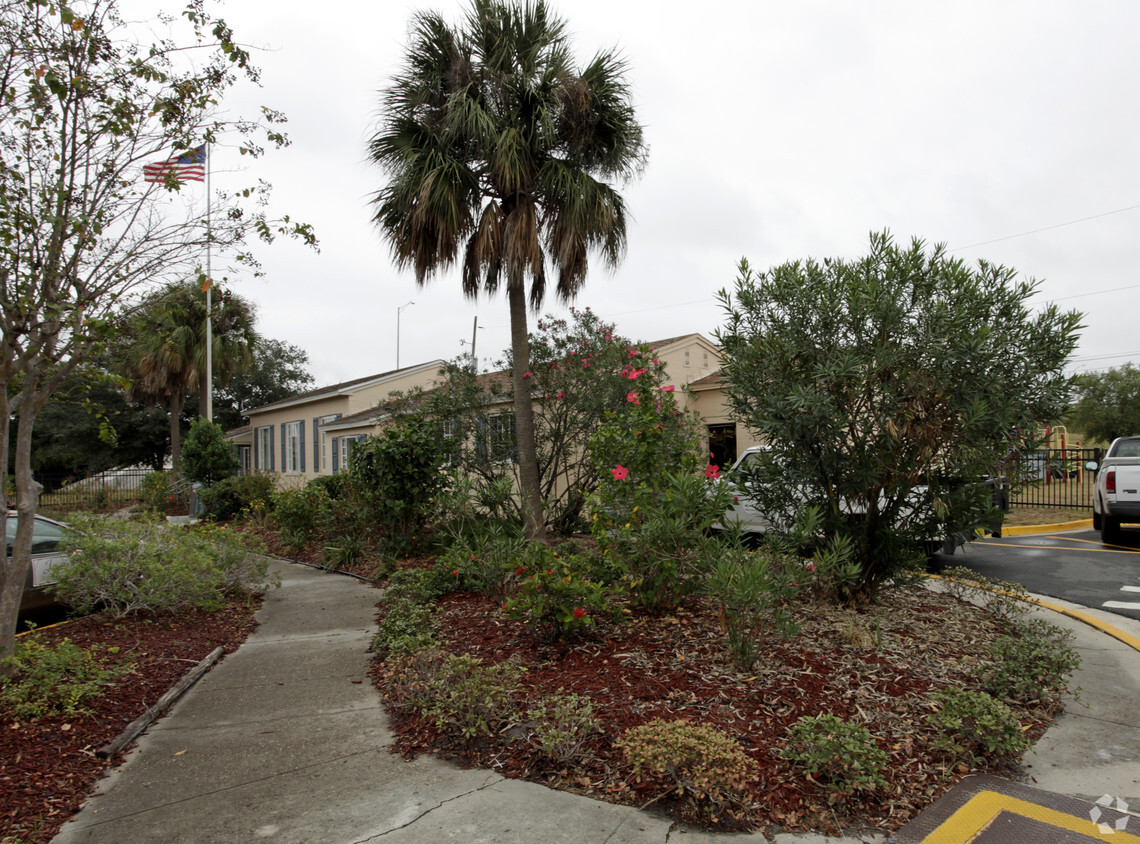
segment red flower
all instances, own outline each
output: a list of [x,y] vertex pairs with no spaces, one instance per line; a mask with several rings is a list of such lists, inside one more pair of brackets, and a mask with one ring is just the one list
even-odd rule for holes
[[673,393],[675,389],[674,385],[667,385],[660,387],[663,392]]
[[628,477],[629,470],[619,464],[611,471],[614,479],[619,481],[624,480]]
[[716,465],[709,464],[706,469],[705,474],[706,478],[714,479],[718,479],[720,476],[719,471],[719,467]]
[[516,576],[520,576],[525,572],[525,568],[523,567],[519,567],[516,571]]
[[458,569],[455,569],[450,573],[454,576],[458,576],[460,573]]
[[636,390],[631,390],[627,395],[627,402],[640,405],[640,403],[638,394]]
[[574,618],[581,618],[585,617],[586,613],[585,609],[579,608],[575,608],[572,614]]

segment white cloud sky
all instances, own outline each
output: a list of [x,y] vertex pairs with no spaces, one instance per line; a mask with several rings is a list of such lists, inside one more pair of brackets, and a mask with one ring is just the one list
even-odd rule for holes
[[[1140,196],[1135,155],[1140,146],[1139,50],[1140,6],[1131,0],[1023,2],[786,2],[631,3],[626,0],[575,0],[551,5],[568,23],[580,60],[615,45],[624,55],[651,153],[644,176],[624,190],[632,214],[627,258],[612,275],[596,264],[579,299],[634,339],[649,340],[697,331],[710,335],[722,318],[713,294],[732,283],[741,256],[762,269],[791,259],[862,255],[869,231],[889,228],[899,240],[942,241],[961,258],[1002,263],[1043,281],[1039,298],[1086,312],[1084,333],[1072,368],[1102,368],[1140,357],[1140,335],[1135,328],[1140,289],[1136,271]],[[479,316],[479,357],[489,364],[509,343],[506,299],[464,300],[453,272],[418,290],[411,273],[397,271],[370,221],[369,199],[384,177],[365,161],[365,146],[379,113],[379,94],[401,66],[409,21],[416,9],[434,9],[456,22],[466,6],[454,0],[365,3],[349,0],[323,8],[306,3],[239,0],[220,9],[263,69],[262,88],[230,98],[235,111],[270,105],[287,113],[292,146],[251,164],[225,148],[214,149],[215,186],[225,189],[262,177],[274,184],[274,209],[313,224],[323,244],[319,255],[285,242],[261,252],[267,277],[240,281],[235,288],[258,303],[262,333],[304,347],[319,385],[364,376],[396,366],[396,308],[414,299],[402,315],[400,361],[404,365],[460,354]],[[543,311],[565,312],[552,298]]]

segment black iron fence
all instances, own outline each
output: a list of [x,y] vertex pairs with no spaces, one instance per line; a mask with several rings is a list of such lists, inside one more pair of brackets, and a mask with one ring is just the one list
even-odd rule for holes
[[1000,471],[1012,481],[1011,506],[1041,506],[1065,508],[1091,508],[1096,473],[1086,469],[1085,465],[1091,461],[1099,463],[1103,455],[1103,449],[1066,448],[1062,449],[1042,449],[1013,456]]
[[124,506],[138,499],[141,494],[143,479],[154,470],[148,469],[131,468],[110,470],[79,479],[73,474],[51,473],[35,473],[36,480],[43,485],[40,504],[62,508],[78,507],[101,510],[117,505]]

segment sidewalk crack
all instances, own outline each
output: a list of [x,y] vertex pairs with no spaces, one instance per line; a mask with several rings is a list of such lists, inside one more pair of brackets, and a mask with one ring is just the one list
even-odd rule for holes
[[423,811],[408,822],[360,840],[353,842],[353,844],[363,844],[383,837],[392,832],[403,830],[417,823],[430,814],[447,804],[495,786],[504,781],[503,777],[499,776],[493,780],[471,790],[450,797]]

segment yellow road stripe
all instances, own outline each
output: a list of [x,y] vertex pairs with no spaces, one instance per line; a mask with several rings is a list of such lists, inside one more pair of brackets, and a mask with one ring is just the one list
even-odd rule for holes
[[[1021,543],[1010,543],[994,540],[980,540],[976,543],[980,545],[1003,547],[1060,550],[1087,550],[1085,549],[1074,549],[1069,546],[1039,545],[1029,545]],[[1102,547],[1098,549],[1088,549],[1105,553],[1122,553],[1135,554],[1140,553],[1140,549],[1130,549],[1123,546],[1112,546],[1110,547]]]
[[1108,831],[1104,831],[1089,819],[1085,819],[992,791],[982,791],[973,797],[923,840],[923,844],[968,844],[992,822],[1000,812],[1006,811],[1101,841],[1122,844],[1140,844],[1140,837],[1124,831],[1117,831],[1110,825],[1105,825]]

